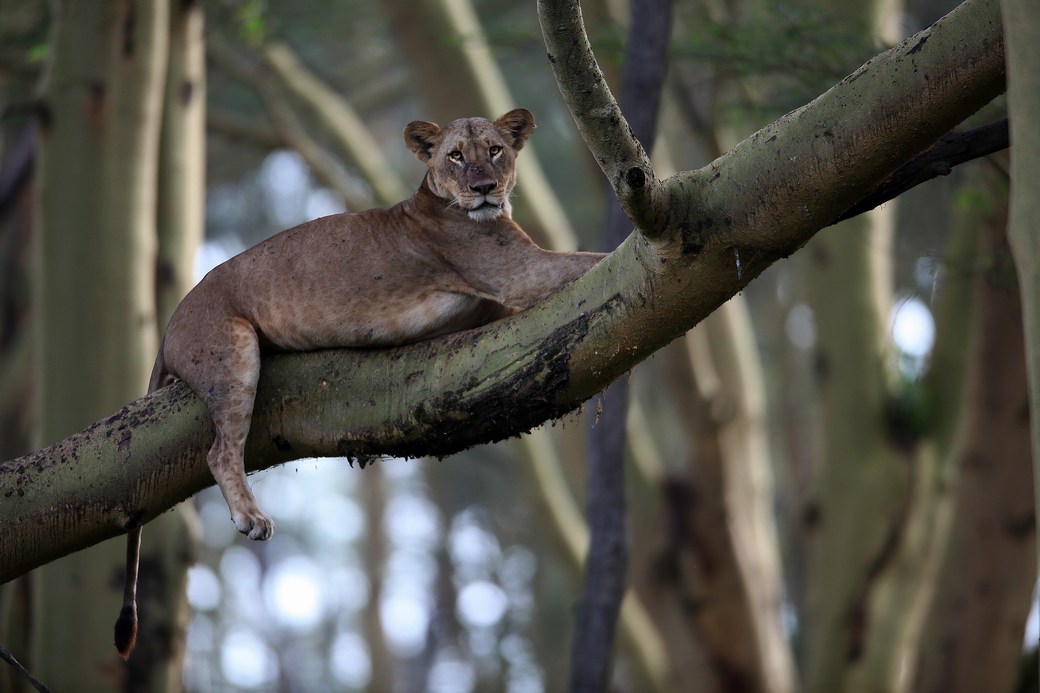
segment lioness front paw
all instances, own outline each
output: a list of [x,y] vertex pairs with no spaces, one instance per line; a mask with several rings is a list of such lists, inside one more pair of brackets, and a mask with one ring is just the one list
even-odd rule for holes
[[269,539],[273,536],[275,528],[275,524],[272,518],[257,509],[251,512],[234,512],[232,518],[238,531],[246,535],[253,540],[265,540]]

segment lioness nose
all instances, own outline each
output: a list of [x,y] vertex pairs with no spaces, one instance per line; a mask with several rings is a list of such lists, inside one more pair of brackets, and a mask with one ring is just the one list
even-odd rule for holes
[[486,195],[490,192],[496,187],[496,183],[494,181],[484,184],[474,185],[470,186],[473,191],[481,194]]

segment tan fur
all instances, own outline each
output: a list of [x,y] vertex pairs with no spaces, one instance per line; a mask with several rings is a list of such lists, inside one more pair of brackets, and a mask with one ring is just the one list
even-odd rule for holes
[[[335,215],[314,220],[278,234],[215,268],[188,294],[172,316],[153,371],[152,390],[175,377],[184,381],[207,403],[217,434],[206,460],[229,506],[236,529],[254,539],[270,539],[275,522],[258,507],[244,474],[243,449],[249,429],[262,351],[399,345],[484,324],[538,304],[589,269],[604,256],[597,253],[556,253],[540,249],[511,219],[510,194],[515,183],[515,158],[535,125],[531,112],[516,108],[493,122],[482,118],[457,119],[444,128],[422,121],[411,122],[404,130],[404,142],[429,169],[416,195],[389,209]],[[136,575],[136,556],[128,554],[128,580]],[[123,605],[136,622],[136,607],[131,603]],[[117,642],[126,654],[134,643]]]

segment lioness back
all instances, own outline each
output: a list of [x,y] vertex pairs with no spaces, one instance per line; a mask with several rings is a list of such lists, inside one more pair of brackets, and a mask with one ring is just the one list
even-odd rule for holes
[[238,315],[254,325],[263,344],[283,351],[335,347],[363,347],[401,344],[468,326],[468,321],[458,322],[457,317],[483,304],[482,299],[463,293],[459,278],[432,258],[422,227],[418,228],[401,203],[389,209],[340,214],[319,218],[282,232],[215,267],[183,301],[168,329],[174,333]]

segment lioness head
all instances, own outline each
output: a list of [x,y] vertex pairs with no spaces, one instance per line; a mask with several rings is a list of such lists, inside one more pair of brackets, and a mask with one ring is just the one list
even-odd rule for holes
[[511,216],[510,194],[516,182],[515,159],[536,123],[532,112],[522,108],[510,111],[493,122],[479,117],[455,120],[444,128],[426,121],[415,121],[408,124],[404,131],[405,144],[428,166],[428,184],[435,194],[466,210],[470,218],[479,221],[489,221],[502,215]]

